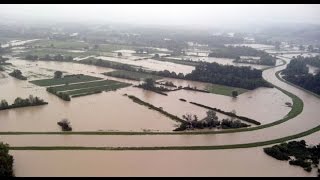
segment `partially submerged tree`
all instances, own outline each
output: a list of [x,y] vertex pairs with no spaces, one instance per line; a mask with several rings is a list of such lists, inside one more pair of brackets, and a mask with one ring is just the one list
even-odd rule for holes
[[232,90],[232,97],[236,98],[238,95],[238,91],[234,90],[233,92]]
[[147,78],[143,81],[145,82],[141,85],[144,87],[148,89],[150,89],[154,87],[155,81],[151,78]]
[[63,74],[61,71],[55,71],[54,76],[54,78],[61,78]]
[[69,121],[67,120],[69,119],[64,119],[59,122],[57,124],[61,126],[63,132],[64,131],[72,131],[72,128]]
[[7,106],[9,106],[7,101],[3,99],[2,101],[1,99],[0,105],[0,109],[4,109],[9,107]]

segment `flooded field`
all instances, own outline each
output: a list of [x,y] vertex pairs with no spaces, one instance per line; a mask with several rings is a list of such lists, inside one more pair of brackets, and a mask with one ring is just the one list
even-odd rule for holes
[[[120,92],[104,92],[100,94],[92,95],[79,98],[75,98],[70,102],[66,102],[47,92],[44,87],[39,87],[25,81],[18,80],[9,76],[0,80],[1,99],[5,99],[9,102],[13,102],[17,96],[25,98],[31,94],[42,98],[49,102],[48,106],[32,107],[17,109],[1,111],[0,116],[2,124],[0,131],[58,131],[61,129],[55,123],[63,118],[68,118],[71,122],[75,130],[82,131],[113,130],[131,131],[129,130],[141,131],[144,129],[149,129],[167,131],[171,131],[175,122],[157,112],[136,104],[126,97]],[[59,70],[67,72],[70,74],[76,74],[81,73],[105,78],[107,77],[99,73],[111,71],[111,69],[80,64],[56,62],[33,62],[21,60],[12,60],[11,62],[19,69],[23,69],[23,73],[31,71],[39,72],[52,77],[55,70]],[[29,78],[30,80],[43,78],[45,76]],[[123,110],[129,111],[132,113],[122,113]],[[80,108],[83,113],[77,113]],[[53,68],[49,71],[45,67]],[[89,108],[94,106],[96,109]],[[115,78],[107,78],[110,79],[117,79]],[[97,116],[98,113],[102,116]]]

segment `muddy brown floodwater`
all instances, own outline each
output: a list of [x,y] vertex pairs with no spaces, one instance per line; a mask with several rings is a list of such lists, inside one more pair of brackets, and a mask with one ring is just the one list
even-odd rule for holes
[[279,161],[268,156],[264,153],[261,147],[245,149],[205,151],[9,151],[15,158],[14,168],[16,176],[295,176],[316,176],[315,172],[309,173],[299,167],[291,166],[286,161]]
[[[279,161],[264,154],[262,147],[253,148],[206,151],[65,151],[9,151],[15,158],[15,171],[17,176],[316,176],[315,172],[308,173],[299,167],[291,166],[286,162]],[[31,108],[24,108],[0,112],[1,131],[15,130],[26,131],[30,130],[45,131],[51,128],[57,130],[56,121],[63,116],[77,117],[70,119],[75,128],[96,129],[102,124],[103,128],[111,117],[123,117],[117,122],[118,118],[113,118],[108,127],[115,123],[124,128],[128,128],[127,122],[133,121],[131,129],[147,124],[148,129],[158,121],[161,127],[168,126],[172,127],[172,121],[166,118],[162,120],[156,117],[146,118],[147,110],[162,118],[163,116],[145,107],[134,104],[128,105],[130,110],[117,110],[130,103],[130,99],[121,95],[122,91],[133,92],[134,95],[144,98],[150,102],[158,98],[154,103],[162,102],[158,105],[168,106],[156,95],[128,88],[117,91],[74,99],[68,104],[54,96],[47,93],[40,87],[33,87],[29,83],[8,77],[0,80],[1,97],[11,100],[17,96],[24,97],[31,93],[47,100],[50,104],[46,106]],[[133,136],[112,136],[50,135],[2,135],[0,140],[13,146],[36,145],[43,146],[48,145],[119,146],[180,146],[236,144],[257,142],[270,140],[296,134],[310,129],[320,124],[319,117],[320,100],[310,94],[278,80],[274,73],[285,68],[285,66],[281,66],[263,71],[263,77],[270,82],[300,97],[304,103],[304,111],[296,117],[284,123],[267,128],[253,131],[227,134],[201,135],[155,135]],[[246,110],[255,114],[264,113],[262,107],[264,106],[266,111],[265,116],[277,116],[281,115],[270,111],[281,111],[280,102],[288,99],[282,99],[280,93],[272,90],[268,96],[268,91],[257,90],[251,92],[252,102],[246,93],[239,96],[239,104],[228,102],[230,99],[219,98],[221,95],[215,95],[211,98],[207,95],[192,93],[188,94],[183,91],[170,92],[169,96],[191,100],[223,109],[238,107],[237,112],[243,116]],[[70,70],[75,66],[57,62],[55,68],[67,70],[71,73],[82,71]],[[319,142],[319,132],[301,139],[313,142]],[[87,66],[83,66],[86,74],[91,74],[94,70]],[[126,112],[136,111],[138,118]],[[258,104],[268,100],[261,108]],[[265,118],[266,123],[272,119]],[[256,112],[255,107],[262,109]],[[269,103],[274,103],[275,109]],[[51,68],[50,64],[43,65]],[[114,105],[118,100],[120,104]],[[288,62],[291,60],[283,58]],[[287,112],[283,111],[281,116]],[[97,104],[92,104],[94,100]],[[56,116],[52,120],[51,116]],[[141,120],[141,124],[136,125]],[[139,115],[141,111],[141,119]]]

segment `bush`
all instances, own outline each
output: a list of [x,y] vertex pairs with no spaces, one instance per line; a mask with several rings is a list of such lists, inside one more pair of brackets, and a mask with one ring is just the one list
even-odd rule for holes
[[69,121],[66,119],[64,119],[57,123],[59,126],[61,126],[63,132],[64,131],[72,131],[72,128]]
[[60,71],[55,71],[54,76],[54,78],[61,78],[63,73]]
[[23,76],[21,71],[19,70],[14,70],[13,72],[9,73],[9,75],[18,79],[23,80],[27,80],[27,78]]
[[238,91],[234,91],[236,90],[232,91],[232,97],[234,97],[234,98],[238,96]]

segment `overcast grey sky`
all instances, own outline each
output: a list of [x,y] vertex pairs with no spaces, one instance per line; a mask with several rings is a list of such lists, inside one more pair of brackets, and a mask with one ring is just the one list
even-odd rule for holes
[[122,22],[136,24],[179,25],[193,25],[212,26],[231,25],[235,26],[240,25],[247,25],[253,23],[293,22],[320,23],[320,5],[304,4],[278,4],[274,5],[270,4],[265,5],[259,4],[238,4],[234,5],[224,4],[200,4],[196,5],[192,4],[64,4],[60,5],[56,4],[51,5],[47,4],[38,5],[34,4],[25,5],[21,4],[20,5],[0,4],[0,16],[5,19],[10,18],[26,18],[34,20],[65,20],[78,22],[79,21],[89,21]]

